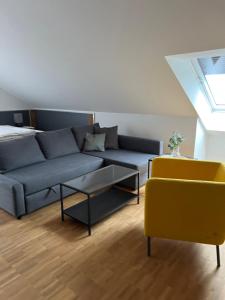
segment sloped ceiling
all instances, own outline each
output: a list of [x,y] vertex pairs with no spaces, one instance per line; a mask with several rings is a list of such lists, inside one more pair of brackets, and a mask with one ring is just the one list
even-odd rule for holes
[[194,116],[195,112],[165,60],[165,56],[174,54],[213,49],[225,47],[225,1],[213,0],[99,0],[0,0],[0,87],[22,99],[34,107],[114,112],[128,112]]
[[32,106],[29,106],[28,103],[26,103],[15,97],[7,93],[1,89],[0,90],[0,111],[14,110],[18,110],[32,108]]

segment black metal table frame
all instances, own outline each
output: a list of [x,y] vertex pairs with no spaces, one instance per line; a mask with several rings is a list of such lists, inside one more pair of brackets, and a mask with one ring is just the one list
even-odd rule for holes
[[[87,196],[88,210],[87,212],[88,216],[88,234],[90,237],[91,233],[91,209],[90,205],[91,197],[92,195],[99,192],[103,190],[108,187],[105,187],[96,191],[92,193],[85,193],[85,192],[78,189],[76,189],[64,183],[60,183],[60,193],[61,211],[61,217],[62,223],[64,220],[64,206],[63,199],[64,201],[63,191],[63,187],[69,188],[70,189],[81,193],[86,195]],[[129,176],[131,177],[135,176],[137,179],[137,185],[138,185],[136,195],[135,193],[133,194],[137,196],[137,204],[141,203],[140,202],[140,172],[139,172],[135,175]],[[84,199],[83,201],[85,201]]]
[[161,155],[156,155],[148,159],[148,163],[147,174],[147,178],[149,179],[151,174],[150,173],[150,166],[154,158],[158,157]]
[[151,161],[155,158],[152,158],[148,159],[148,164],[147,177],[149,180],[150,176],[150,164],[153,162]]

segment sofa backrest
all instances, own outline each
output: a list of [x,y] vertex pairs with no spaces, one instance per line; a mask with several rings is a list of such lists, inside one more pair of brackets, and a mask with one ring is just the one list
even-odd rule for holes
[[28,136],[26,137],[20,138],[13,140],[11,140],[0,142],[0,171],[4,173],[5,172],[12,170],[29,165],[45,161],[45,158],[34,136]]
[[36,138],[44,154],[47,159],[51,159],[63,156],[80,152],[80,150],[77,144],[73,134],[70,128],[64,128],[66,129],[61,129],[59,130],[42,132],[37,134]]
[[145,153],[160,155],[164,154],[163,153],[163,142],[159,140],[154,140],[145,138],[129,136],[121,135],[118,136],[119,147],[122,149],[123,149],[140,152]]

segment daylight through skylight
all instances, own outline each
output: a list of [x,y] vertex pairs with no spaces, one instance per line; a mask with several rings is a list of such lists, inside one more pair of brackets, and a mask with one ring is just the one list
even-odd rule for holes
[[205,75],[205,77],[211,92],[216,105],[225,105],[225,74],[211,74],[209,75]]
[[216,110],[225,110],[225,56],[216,56],[214,57],[208,57],[198,58],[197,60],[200,67],[201,72],[200,77],[202,78],[202,82],[205,86],[206,91],[208,98],[210,101],[213,109]]

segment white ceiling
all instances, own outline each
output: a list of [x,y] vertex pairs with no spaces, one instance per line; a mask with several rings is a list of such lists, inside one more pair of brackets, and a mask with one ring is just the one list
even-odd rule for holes
[[25,109],[32,108],[26,103],[5,92],[4,90],[0,89],[0,111],[15,110]]
[[34,107],[115,112],[128,112],[194,116],[195,112],[165,60],[165,56],[175,54],[221,48],[225,48],[225,0],[217,0],[92,0],[0,0],[0,87],[21,99],[25,100]]

